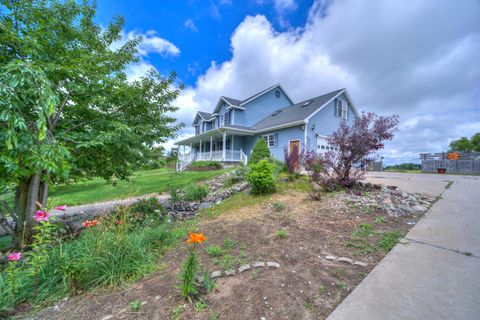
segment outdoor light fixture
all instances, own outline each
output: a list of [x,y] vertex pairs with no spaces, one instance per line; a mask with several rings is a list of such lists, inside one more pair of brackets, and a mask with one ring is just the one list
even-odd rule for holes
[[315,129],[315,123],[314,125],[313,123],[312,128],[311,130],[314,131]]

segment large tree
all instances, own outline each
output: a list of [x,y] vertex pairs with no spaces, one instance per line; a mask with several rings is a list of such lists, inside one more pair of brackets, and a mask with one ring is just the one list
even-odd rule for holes
[[[28,239],[33,222],[32,215],[38,202],[45,206],[49,184],[78,178],[99,176],[107,179],[113,174],[121,178],[127,178],[140,163],[146,150],[174,136],[181,126],[175,124],[176,120],[169,115],[178,109],[170,104],[178,95],[181,88],[173,74],[163,77],[153,70],[137,81],[128,81],[124,70],[127,65],[138,62],[137,48],[142,39],[136,38],[127,41],[117,49],[124,20],[117,16],[106,28],[94,23],[95,5],[88,2],[62,1],[0,0],[0,142],[0,186],[13,186],[15,193],[15,203],[12,211],[0,204],[0,221],[2,226],[15,237],[17,246],[23,238]],[[8,211],[13,217],[13,223],[6,222],[5,216]]]
[[460,139],[452,141],[450,144],[450,150],[452,151],[469,152],[480,152],[480,132],[474,135],[469,139],[466,137],[461,137]]

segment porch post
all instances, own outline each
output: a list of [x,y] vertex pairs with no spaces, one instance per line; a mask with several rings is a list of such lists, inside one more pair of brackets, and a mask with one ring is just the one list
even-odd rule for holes
[[223,133],[223,137],[222,154],[222,160],[225,161],[226,159],[226,131],[224,131]]
[[204,160],[202,158],[202,141],[200,138],[200,160]]
[[231,159],[233,162],[234,158],[233,160],[234,145],[234,136],[232,133],[231,146]]
[[213,151],[212,147],[213,149],[212,142],[212,136],[210,136],[210,160],[212,160],[212,149]]

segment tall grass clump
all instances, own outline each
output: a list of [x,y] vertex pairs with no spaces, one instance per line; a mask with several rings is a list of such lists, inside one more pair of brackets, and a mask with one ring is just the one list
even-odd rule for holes
[[[43,259],[35,258],[36,251],[25,251],[18,261],[9,261],[6,267],[0,274],[0,317],[7,316],[13,311],[17,305],[23,302],[41,306],[50,304],[59,299],[69,295],[75,295],[102,287],[114,288],[140,279],[156,269],[156,262],[161,255],[168,247],[184,237],[185,228],[181,225],[168,221],[158,222],[147,226],[136,219],[131,219],[130,215],[139,213],[123,209],[118,213],[100,220],[87,220],[82,224],[87,228],[76,239],[66,240],[57,237],[42,251]],[[35,262],[35,273],[32,273],[32,262]]]

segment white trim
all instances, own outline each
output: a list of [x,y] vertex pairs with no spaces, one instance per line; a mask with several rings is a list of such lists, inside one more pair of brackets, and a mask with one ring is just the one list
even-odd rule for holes
[[[269,148],[274,148],[276,143],[275,138],[275,134],[277,133],[273,132],[275,133],[268,133],[260,136],[260,138],[264,139],[265,141],[264,137],[267,137],[267,141],[266,141],[268,149]],[[272,142],[273,140],[273,146],[270,146],[270,136],[273,136]]]
[[277,84],[260,92],[251,97],[247,100],[243,101],[240,105],[241,106],[246,104],[264,94],[278,87],[279,88],[281,89],[284,95],[285,95],[292,105],[294,104],[293,102],[285,91],[281,86],[280,84]]
[[246,110],[246,108],[244,107],[242,107],[231,105],[225,109],[228,110],[237,109],[242,110]]
[[267,132],[273,130],[286,128],[298,125],[302,125],[306,123],[304,120],[299,120],[297,121],[288,123],[272,127],[270,127],[253,131],[253,132],[258,133]]
[[234,125],[235,121],[235,113],[233,108],[232,113],[232,124],[230,125]]
[[307,131],[308,123],[309,122],[305,123],[304,134],[304,147],[306,150],[307,144]]

